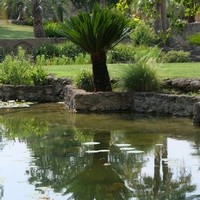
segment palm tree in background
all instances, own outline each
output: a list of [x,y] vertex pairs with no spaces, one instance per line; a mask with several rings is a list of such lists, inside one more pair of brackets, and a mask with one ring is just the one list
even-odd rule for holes
[[31,0],[32,8],[33,22],[34,36],[38,38],[44,37],[46,36],[42,20],[43,20],[43,13],[41,4],[42,0]]
[[61,29],[57,32],[61,35],[67,38],[73,42],[81,47],[91,55],[93,75],[93,77],[95,92],[102,91],[112,91],[109,74],[107,69],[106,60],[106,52],[117,44],[125,38],[131,30],[130,20],[126,18],[123,14],[119,12],[115,9],[110,7],[105,7],[101,8],[98,4],[94,4],[92,14],[80,10],[77,16],[73,16],[68,20],[64,23],[60,23]]

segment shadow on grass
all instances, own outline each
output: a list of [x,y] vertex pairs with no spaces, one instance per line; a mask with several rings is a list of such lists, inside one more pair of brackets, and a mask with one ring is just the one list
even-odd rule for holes
[[9,25],[8,26],[4,25],[0,25],[0,39],[10,39],[15,38],[13,39],[22,38],[32,38],[34,37],[33,32],[34,31],[29,28],[31,27],[20,26],[16,28],[13,25],[13,27]]

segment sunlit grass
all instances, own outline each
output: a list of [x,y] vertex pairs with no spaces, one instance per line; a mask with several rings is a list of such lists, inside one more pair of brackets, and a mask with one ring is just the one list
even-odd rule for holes
[[33,28],[32,26],[15,25],[10,23],[7,24],[3,23],[5,24],[0,24],[0,39],[9,39],[13,38],[11,39],[24,38],[32,38],[34,37]]
[[[158,71],[158,75],[161,80],[167,78],[172,78],[176,77],[185,78],[200,78],[200,63],[197,62],[193,63],[195,62],[191,63],[167,63],[159,65],[157,69]],[[91,69],[92,71],[92,65],[64,65],[66,66],[61,65],[57,66],[58,65],[54,66],[46,66],[47,71],[53,75],[57,77],[68,77],[74,79],[81,69]],[[121,77],[124,70],[125,69],[126,69],[128,65],[126,64],[108,64],[108,70],[111,78],[119,78]]]

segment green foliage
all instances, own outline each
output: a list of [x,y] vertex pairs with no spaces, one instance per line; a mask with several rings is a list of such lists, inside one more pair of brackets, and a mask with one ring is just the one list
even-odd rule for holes
[[0,48],[0,62],[2,62],[6,55],[6,51],[1,47]]
[[94,90],[93,76],[91,71],[83,69],[82,69],[80,73],[80,74],[77,75],[76,80],[76,85],[79,89],[83,89],[89,92],[93,92]]
[[[13,56],[9,55],[6,56],[4,61],[1,63],[0,68],[0,79],[1,83],[5,84],[20,85],[33,85],[34,83],[38,85],[39,84],[44,83],[46,79],[45,79],[44,75],[45,73],[43,69],[41,68],[34,68],[31,64],[29,58],[25,55],[25,51],[20,47],[18,49],[18,53],[16,56],[12,55]],[[36,77],[38,79],[40,79],[40,81],[36,81]]]
[[121,43],[117,45],[109,52],[111,52],[112,60],[113,64],[115,62],[129,62],[134,61],[135,49],[135,47],[134,46],[130,44],[125,44]]
[[46,37],[61,37],[58,33],[57,35],[57,31],[59,28],[59,24],[57,23],[51,22],[49,23],[45,25],[44,24],[45,34],[46,32]]
[[41,85],[39,86],[43,85],[46,85],[48,81],[47,78],[47,72],[40,66],[35,66],[33,69],[32,73],[30,74],[32,75],[30,75],[34,85]]
[[143,45],[150,46],[154,45],[158,43],[156,34],[155,33],[153,29],[148,25],[143,22],[136,26],[135,30],[130,34],[130,37],[133,44],[135,46]]
[[49,43],[47,44],[43,44],[35,47],[34,51],[33,49],[33,54],[34,60],[37,56],[38,55],[45,55],[45,59],[50,58],[54,56],[57,56],[57,58],[60,54],[58,47],[57,49],[56,46],[53,44]]
[[69,59],[74,59],[76,55],[77,56],[81,53],[85,55],[85,51],[83,50],[79,47],[73,43],[68,41],[64,43],[53,44],[49,44],[51,43],[39,45],[33,50],[33,56],[35,60],[37,56],[45,55],[44,56],[44,58],[45,60],[54,58],[55,57],[63,57],[65,56],[71,58]]
[[71,58],[63,55],[59,57],[54,56],[56,57],[48,58],[46,59],[44,54],[40,55],[39,54],[36,58],[36,64],[39,65],[58,65],[81,64],[91,64],[91,59],[89,54],[85,54],[85,55],[81,53],[74,57],[76,58]]
[[79,11],[77,16],[72,16],[69,20],[64,23],[60,23],[61,29],[57,32],[61,35],[66,37],[73,42],[81,47],[86,51],[90,53],[95,53],[101,51],[106,51],[110,49],[120,42],[123,38],[124,39],[131,30],[130,24],[130,20],[114,8],[109,7],[105,7],[101,8],[98,4],[94,4],[91,16],[88,12]]
[[91,64],[91,58],[89,54],[85,54],[85,55],[81,53],[79,53],[78,56],[75,57],[74,65],[75,64]]
[[159,79],[158,80],[157,75],[156,66],[155,68],[156,63],[154,59],[152,59],[146,60],[148,59],[144,57],[142,58],[141,58],[134,63],[129,65],[129,68],[126,69],[122,77],[121,81],[122,87],[129,91],[141,92],[145,92],[156,91],[158,90],[160,86]]
[[162,53],[161,54],[161,50],[157,47],[159,46],[150,47],[141,45],[142,46],[139,46],[135,47],[135,51],[134,60],[147,59],[145,60],[153,59],[157,62],[160,62],[160,58]]
[[156,46],[152,47],[144,46],[145,45],[136,46],[136,47],[128,43],[126,44],[121,43],[116,46],[115,46],[111,52],[112,60],[113,64],[115,62],[125,62],[123,63],[134,62],[135,60],[135,58],[141,58],[145,56],[147,58],[154,58],[157,62],[161,62],[160,61],[161,50]]
[[189,52],[185,52],[181,50],[180,51],[176,51],[172,50],[173,51],[170,51],[164,55],[162,60],[163,60],[164,63],[178,63],[189,62],[190,60],[190,54]]
[[188,40],[190,44],[196,45],[200,45],[200,33],[196,33],[198,34],[191,35],[187,37],[187,41]]

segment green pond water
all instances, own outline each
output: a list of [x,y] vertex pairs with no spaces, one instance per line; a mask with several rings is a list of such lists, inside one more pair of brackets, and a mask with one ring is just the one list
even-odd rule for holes
[[200,127],[192,126],[192,119],[167,116],[163,116],[145,115],[133,113],[117,113],[91,114],[71,113],[61,104],[37,104],[27,108],[0,109],[0,200],[95,200],[183,200],[187,199],[200,200]]

